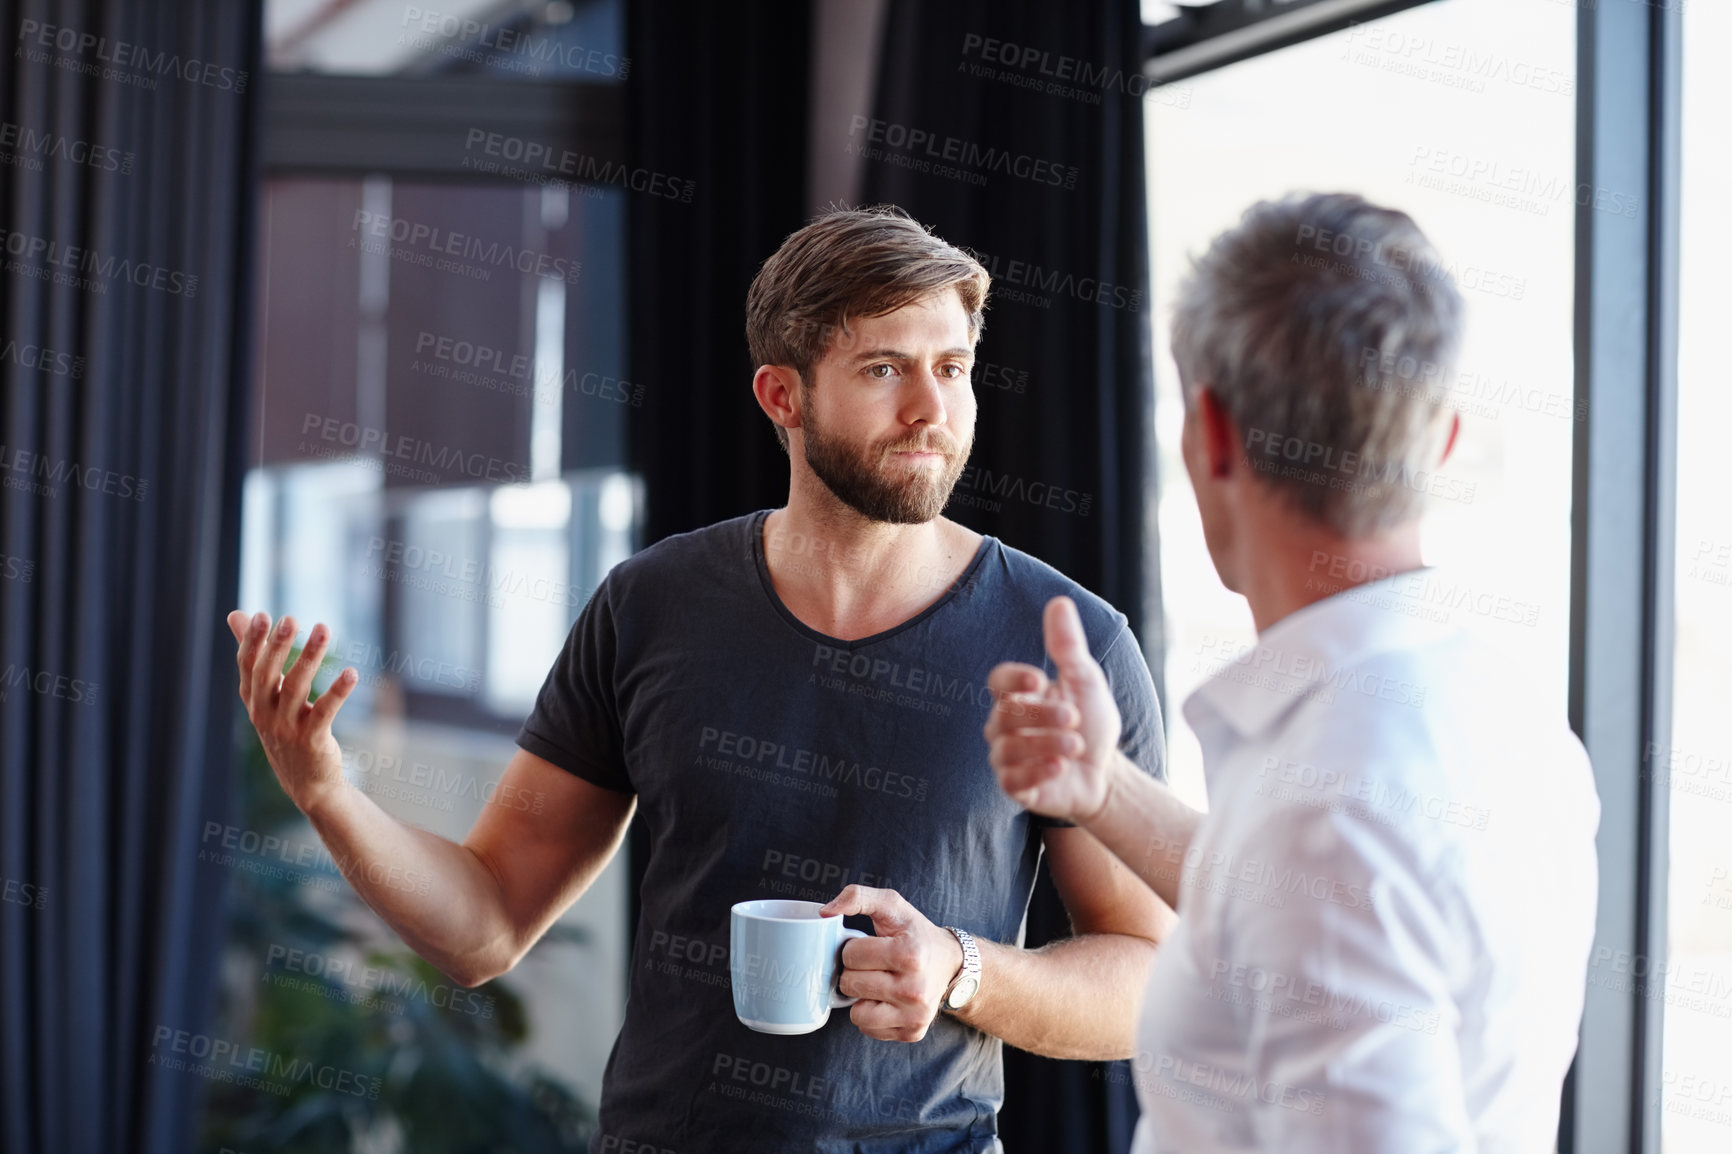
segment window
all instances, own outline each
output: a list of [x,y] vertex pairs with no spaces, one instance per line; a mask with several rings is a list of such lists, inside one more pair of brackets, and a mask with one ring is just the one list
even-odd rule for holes
[[[1157,88],[1147,103],[1159,501],[1170,744],[1174,785],[1195,805],[1203,802],[1200,748],[1177,706],[1213,669],[1256,637],[1244,601],[1221,586],[1210,561],[1178,447],[1183,408],[1167,342],[1172,296],[1189,260],[1254,201],[1293,191],[1351,191],[1410,213],[1437,247],[1468,302],[1467,337],[1448,403],[1460,413],[1463,431],[1444,477],[1451,482],[1427,519],[1426,560],[1446,575],[1426,592],[1448,619],[1483,624],[1496,642],[1538,671],[1536,708],[1562,715],[1567,694],[1573,396],[1571,338],[1575,187],[1574,6],[1456,0],[1422,6]],[[1595,211],[1635,213],[1639,189],[1603,190]]]
[[1732,670],[1732,523],[1723,494],[1724,431],[1732,424],[1732,395],[1726,387],[1723,324],[1728,297],[1724,269],[1732,259],[1732,229],[1724,209],[1732,190],[1732,169],[1723,144],[1732,128],[1732,84],[1715,50],[1732,42],[1732,11],[1723,5],[1692,4],[1684,10],[1683,113],[1675,605],[1676,623],[1671,736],[1645,751],[1645,767],[1670,794],[1667,975],[1653,978],[1663,988],[1662,1148],[1665,1154],[1710,1154],[1732,1146],[1732,1062],[1725,1045],[1732,1026],[1732,856],[1725,833],[1732,824]]
[[267,62],[273,71],[365,76],[470,75],[506,80],[582,79],[618,83],[629,73],[630,63],[623,51],[623,9],[619,3],[590,0],[434,0],[420,5],[391,0],[367,0],[334,4],[311,0],[271,0],[266,6]]
[[[643,398],[626,376],[623,310],[625,191],[480,160],[530,141],[594,158],[617,149],[623,7],[615,0],[506,4],[273,1],[267,7],[267,53],[277,73],[267,104],[256,353],[255,436],[243,507],[242,607],[295,616],[302,635],[322,620],[334,635],[317,690],[348,665],[362,674],[334,729],[350,781],[398,819],[459,841],[490,803],[533,810],[538,801],[499,788],[516,732],[582,605],[609,569],[638,546],[642,484],[625,466],[628,417]],[[331,1066],[378,1083],[361,1101],[309,1081],[213,1084],[201,1124],[204,1148],[292,1150],[586,1149],[606,1059],[623,1014],[628,949],[626,863],[619,857],[509,977],[466,991],[418,959],[366,908],[274,779],[250,727],[241,728],[240,826],[219,835],[231,883],[217,1032],[289,1069]]]

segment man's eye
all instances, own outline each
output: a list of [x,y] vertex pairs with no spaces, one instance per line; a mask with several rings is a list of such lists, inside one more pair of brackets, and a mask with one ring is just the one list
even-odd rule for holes
[[969,371],[962,366],[954,364],[951,364],[940,367],[943,374],[951,379],[959,379],[967,376]]
[[885,380],[890,378],[894,373],[894,367],[887,363],[879,363],[868,367],[867,373],[875,379]]

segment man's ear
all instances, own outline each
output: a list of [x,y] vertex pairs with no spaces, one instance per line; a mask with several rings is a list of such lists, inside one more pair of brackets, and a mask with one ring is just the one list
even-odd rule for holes
[[1449,429],[1438,464],[1440,467],[1447,462],[1458,439],[1460,428],[1460,419],[1459,412],[1451,412]]
[[1196,390],[1192,402],[1197,408],[1203,461],[1209,477],[1220,480],[1229,477],[1239,465],[1243,453],[1241,433],[1236,423],[1210,388],[1204,386]]
[[802,427],[797,398],[800,382],[800,375],[789,366],[760,365],[753,378],[753,392],[761,408],[774,423],[786,429]]

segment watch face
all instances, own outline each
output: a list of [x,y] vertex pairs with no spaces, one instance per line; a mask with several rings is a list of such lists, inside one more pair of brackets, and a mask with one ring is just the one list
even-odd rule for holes
[[979,979],[974,977],[962,977],[956,984],[947,1000],[949,1008],[955,1009],[963,1007],[972,998],[979,988]]

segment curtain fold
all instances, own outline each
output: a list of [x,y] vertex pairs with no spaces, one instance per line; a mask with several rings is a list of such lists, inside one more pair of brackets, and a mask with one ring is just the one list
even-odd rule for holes
[[[948,240],[976,251],[995,279],[975,376],[979,412],[974,455],[946,514],[1043,559],[1122,610],[1150,654],[1159,655],[1158,572],[1153,501],[1152,392],[1139,4],[1132,0],[1101,0],[1088,4],[1003,4],[982,0],[890,0],[873,119],[836,144],[865,156],[864,202],[896,202]],[[1007,1049],[1001,1132],[1007,1153],[1127,1150],[1137,1110],[1127,1065],[1054,1062]],[[1063,906],[1044,871],[1029,912],[1027,944],[1035,947],[1070,932]],[[1152,669],[1165,712],[1170,712],[1157,660]]]
[[634,165],[695,184],[691,202],[635,195],[628,205],[629,352],[633,380],[645,382],[646,402],[634,415],[631,458],[646,484],[646,543],[758,509],[786,504],[788,463],[750,389],[752,369],[744,335],[746,294],[760,264],[806,221],[806,116],[812,16],[808,3],[683,4],[672,0],[633,0],[627,11],[628,53],[633,61],[627,90],[627,135]]
[[261,5],[255,0],[31,0],[0,4],[0,24],[13,40],[0,63],[0,477],[0,898],[0,1152],[189,1150],[203,1080],[153,1063],[160,1029],[199,1031],[209,1019],[221,930],[222,872],[198,866],[201,830],[228,813],[234,709],[232,642],[222,618],[237,596],[241,478],[245,468]]

